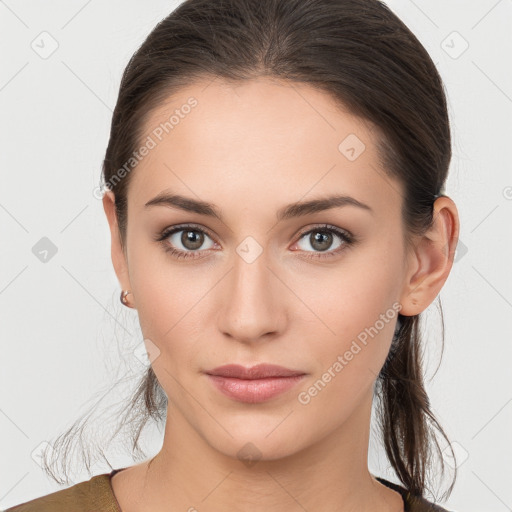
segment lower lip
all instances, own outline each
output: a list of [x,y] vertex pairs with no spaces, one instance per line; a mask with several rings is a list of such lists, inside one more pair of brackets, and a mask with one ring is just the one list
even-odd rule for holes
[[306,375],[302,375],[290,377],[275,377],[249,380],[218,376],[208,375],[213,384],[225,395],[234,400],[247,403],[258,403],[266,401],[289,390],[298,384]]

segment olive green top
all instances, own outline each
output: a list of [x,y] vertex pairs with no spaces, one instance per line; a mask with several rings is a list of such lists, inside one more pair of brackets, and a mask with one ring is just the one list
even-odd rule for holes
[[[113,475],[124,468],[114,470],[110,473],[101,474],[93,477],[89,480],[18,505],[8,509],[3,512],[122,512],[113,491],[110,480]],[[446,509],[432,503],[423,498],[413,496],[403,487],[379,477],[375,477],[378,481],[401,494],[403,499],[405,512],[451,512]]]

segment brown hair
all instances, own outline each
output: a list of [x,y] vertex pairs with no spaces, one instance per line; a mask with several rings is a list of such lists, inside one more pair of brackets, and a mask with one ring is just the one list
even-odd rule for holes
[[[377,0],[186,0],[156,26],[130,60],[123,74],[103,165],[103,182],[114,192],[117,217],[123,246],[126,251],[127,195],[132,173],[128,172],[121,180],[115,176],[139,147],[148,115],[174,92],[196,81],[217,77],[228,81],[243,81],[266,76],[310,85],[329,94],[340,106],[371,122],[380,133],[378,148],[385,171],[404,185],[402,214],[407,242],[412,235],[425,233],[433,222],[433,201],[443,190],[451,157],[450,127],[443,84],[436,68],[424,47],[402,21],[384,4]],[[444,474],[444,464],[434,430],[439,430],[456,458],[450,442],[432,412],[423,381],[419,316],[399,316],[402,327],[376,382],[375,392],[380,404],[379,423],[387,456],[399,479],[412,494],[423,496],[427,487],[427,474],[434,462],[430,452],[435,443]],[[136,425],[133,431],[133,449],[137,451],[139,435],[149,419],[160,421],[164,418],[167,399],[150,365],[131,401],[125,419],[131,416]],[[62,438],[67,443],[75,431],[71,429]],[[447,494],[452,492],[455,476]]]

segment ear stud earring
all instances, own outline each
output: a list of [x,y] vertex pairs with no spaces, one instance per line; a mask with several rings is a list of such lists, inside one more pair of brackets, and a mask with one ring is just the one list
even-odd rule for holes
[[126,300],[127,295],[131,293],[131,291],[129,290],[123,290],[122,292],[121,290],[120,299],[121,303],[126,306],[131,308],[132,306],[129,305],[127,299]]

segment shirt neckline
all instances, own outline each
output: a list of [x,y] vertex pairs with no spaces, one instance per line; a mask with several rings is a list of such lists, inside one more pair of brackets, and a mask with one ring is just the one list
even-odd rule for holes
[[[381,477],[373,475],[375,479],[381,483],[389,488],[398,492],[401,496],[403,501],[404,507],[404,512],[410,512],[410,492],[402,486],[398,484],[389,481]],[[117,512],[122,512],[120,505],[114,493],[111,481],[112,477],[117,473],[127,468],[125,467],[121,468],[115,469],[108,474],[108,482],[110,493],[114,503],[117,508]]]
[[375,476],[373,477],[384,485],[385,485],[393,490],[397,491],[401,496],[403,501],[404,507],[404,512],[410,512],[410,500],[411,496],[409,491],[401,485],[391,482],[381,477]]
[[109,490],[113,503],[117,510],[114,512],[122,512],[121,506],[120,505],[114,492],[111,480],[114,475],[119,472],[127,468],[124,467],[112,470],[108,475],[108,484]]

